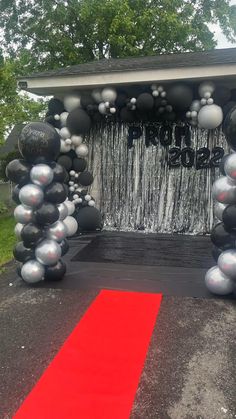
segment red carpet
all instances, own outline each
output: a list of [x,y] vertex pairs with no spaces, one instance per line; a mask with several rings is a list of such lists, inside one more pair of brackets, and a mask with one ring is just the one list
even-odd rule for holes
[[55,357],[16,414],[14,419],[120,419],[129,418],[153,329],[160,306],[162,295],[157,294],[111,291],[101,291]]

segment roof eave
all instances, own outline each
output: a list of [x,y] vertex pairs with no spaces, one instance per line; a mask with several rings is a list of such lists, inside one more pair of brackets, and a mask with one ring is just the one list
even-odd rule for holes
[[200,66],[167,68],[129,71],[120,71],[114,72],[73,75],[48,77],[44,76],[31,78],[21,78],[18,83],[19,87],[24,90],[40,95],[54,95],[61,92],[70,90],[87,89],[109,85],[117,86],[135,84],[148,84],[154,82],[171,82],[180,80],[193,81],[212,78],[213,79],[219,78],[232,81],[233,80],[236,85],[236,64],[225,64]]

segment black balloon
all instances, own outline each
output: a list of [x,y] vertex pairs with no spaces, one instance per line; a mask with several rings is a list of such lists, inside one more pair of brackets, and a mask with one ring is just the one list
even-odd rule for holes
[[21,236],[24,243],[25,247],[29,248],[34,247],[44,238],[44,231],[37,225],[33,223],[29,223],[25,225],[21,231]]
[[57,163],[64,167],[68,172],[72,167],[72,158],[70,156],[64,155],[60,155],[57,161]]
[[85,94],[85,93],[81,95],[81,106],[85,109],[87,109],[87,107],[92,106],[93,106],[95,102],[94,101],[94,100],[90,94]]
[[21,264],[19,264],[16,269],[17,275],[21,278],[22,278],[21,274],[21,270],[23,265]]
[[45,278],[44,276],[45,281],[58,281],[62,279],[66,272],[66,264],[60,259],[55,266],[46,266],[45,269]]
[[19,199],[19,194],[21,187],[20,189],[19,185],[16,185],[13,189],[12,194],[12,198],[15,203],[20,204],[21,204],[21,201]]
[[80,232],[81,231],[94,231],[102,228],[102,220],[100,211],[94,207],[87,206],[78,210],[76,214],[76,219],[78,223]]
[[219,257],[223,250],[215,246],[214,247],[212,250],[212,255],[215,261],[216,262],[217,262]]
[[223,176],[227,176],[226,175],[224,168],[225,163],[227,158],[228,158],[229,154],[226,154],[226,156],[225,154],[221,160],[219,167],[220,172]]
[[13,254],[16,260],[23,263],[31,259],[34,259],[34,250],[30,248],[25,247],[25,246],[22,240],[15,245],[15,246],[13,250]]
[[89,130],[91,126],[91,119],[89,116],[83,109],[77,108],[69,113],[66,124],[71,134],[81,135],[86,134]]
[[136,105],[139,111],[141,111],[145,112],[149,111],[153,108],[154,104],[154,99],[152,95],[148,93],[141,93],[138,97],[136,103]]
[[69,249],[69,245],[67,240],[65,239],[63,240],[59,243],[59,244],[61,248],[62,254],[61,252],[61,256],[63,256],[67,253]]
[[236,151],[236,106],[229,111],[225,119],[224,124],[224,133],[227,141],[230,147],[235,151]]
[[228,113],[232,108],[236,106],[236,101],[231,101],[229,102],[224,106],[222,110],[223,110],[223,111],[224,119]]
[[31,167],[28,163],[21,159],[14,159],[7,165],[6,170],[6,175],[9,180],[22,186],[30,181],[30,173]]
[[126,104],[127,99],[127,95],[124,93],[118,93],[115,103],[115,106],[119,108],[121,108],[125,106]]
[[50,165],[53,171],[53,179],[55,182],[59,182],[63,183],[64,182],[66,177],[66,173],[65,168],[61,165],[55,162],[52,162]]
[[235,248],[235,244],[236,236],[227,231],[223,223],[221,222],[214,226],[211,233],[211,240],[213,244],[217,247],[226,249],[229,248]]
[[223,106],[229,101],[231,97],[231,93],[230,89],[224,86],[216,86],[216,88],[212,95],[212,97],[214,101],[214,103],[222,107]]
[[125,107],[121,109],[120,114],[120,119],[124,122],[133,122],[135,119],[135,115],[134,111],[129,110],[126,106]]
[[192,89],[188,86],[184,84],[178,83],[180,84],[175,84],[168,89],[167,94],[167,99],[168,103],[174,107],[174,110],[182,111],[183,110],[188,110],[192,102],[193,98],[193,94]]
[[73,165],[72,163],[73,169],[77,172],[82,172],[86,169],[87,163],[85,159],[81,158],[76,158],[74,159],[73,160]]
[[225,226],[227,230],[236,229],[236,205],[234,204],[231,205],[228,205],[224,210],[222,214],[222,219]]
[[61,114],[64,110],[64,105],[61,100],[60,100],[56,98],[52,98],[48,103],[48,109],[50,114]]
[[56,130],[50,125],[46,123],[40,122],[32,122],[25,126],[22,130],[19,140],[19,149],[23,157],[28,161],[34,163],[38,163],[43,158],[47,161],[51,161],[56,159],[59,154],[60,150],[60,137]]
[[92,184],[93,182],[93,176],[90,172],[86,171],[85,171],[81,173],[80,174],[78,178],[78,181],[80,185],[84,186],[88,186]]
[[61,125],[60,120],[56,120],[53,115],[48,115],[50,116],[46,116],[44,120],[44,122],[45,122],[51,125],[55,128],[58,128],[59,129]]
[[45,197],[46,201],[56,204],[58,204],[64,202],[67,196],[67,192],[64,184],[62,184],[58,182],[52,182],[52,183],[48,185],[45,189]]
[[37,223],[38,224],[43,226],[46,225],[52,224],[58,220],[59,218],[59,211],[57,207],[51,203],[49,202],[44,202],[35,212],[35,220]]

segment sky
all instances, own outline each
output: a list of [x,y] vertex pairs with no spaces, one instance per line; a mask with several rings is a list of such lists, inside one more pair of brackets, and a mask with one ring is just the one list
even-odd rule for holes
[[[232,43],[228,41],[224,35],[222,33],[218,25],[211,25],[210,27],[215,33],[215,38],[217,41],[217,49],[226,48],[231,48],[236,47],[236,42]],[[232,5],[236,5],[236,0],[231,0],[230,4]]]

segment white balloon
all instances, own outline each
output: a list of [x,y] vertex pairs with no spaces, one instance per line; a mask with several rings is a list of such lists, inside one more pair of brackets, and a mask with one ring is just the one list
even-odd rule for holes
[[102,99],[105,103],[106,101],[109,102],[114,103],[117,97],[117,93],[115,89],[110,87],[107,87],[103,89],[101,95],[102,95]]
[[105,107],[108,109],[110,107],[110,103],[109,102],[105,102]]
[[72,94],[65,96],[64,101],[64,106],[67,111],[70,112],[77,108],[81,106],[81,97],[77,94]]
[[162,91],[160,95],[162,98],[165,98],[167,94],[165,91]]
[[67,138],[65,141],[66,146],[67,145],[70,145],[71,147],[72,142],[70,138]]
[[75,210],[75,206],[74,205],[70,200],[66,200],[65,202],[64,200],[64,204],[67,206],[68,212],[68,214],[69,216],[73,214]]
[[91,94],[96,103],[98,103],[102,102],[102,100],[101,89],[94,89]]
[[77,145],[78,147],[81,143],[82,145],[83,139],[81,136],[73,135],[71,137],[72,144],[77,147]]
[[76,147],[75,151],[78,157],[86,157],[88,154],[88,149],[87,145],[83,143],[84,144],[82,144],[77,147]]
[[70,186],[69,189],[70,192],[74,192],[75,191],[75,187],[74,186]]
[[117,113],[116,112],[116,108],[115,107],[111,107],[110,109],[110,113],[113,114]]
[[216,128],[222,123],[223,119],[223,113],[222,108],[217,105],[213,104],[214,105],[206,105],[200,109],[199,113],[198,114],[198,121],[201,128],[208,129],[214,129]]
[[156,89],[160,92],[163,92],[164,90],[163,86],[160,86]]
[[189,118],[191,118],[191,112],[189,111],[186,112],[186,117]]
[[60,120],[60,115],[59,114],[55,114],[54,117],[55,120]]
[[62,127],[66,126],[66,124],[67,118],[69,113],[68,112],[64,112],[60,114],[60,119]]
[[88,204],[90,207],[94,207],[95,205],[95,201],[94,200],[90,200],[88,203]]
[[203,98],[202,98],[200,102],[202,106],[205,106],[207,103],[207,99]]
[[99,103],[98,108],[99,112],[102,114],[106,114],[106,112],[107,110],[104,102],[100,102],[102,103]]
[[70,145],[65,143],[65,140],[61,140],[61,142],[60,149],[61,153],[66,153],[70,151],[71,147]]
[[133,99],[132,97],[130,101],[131,103],[131,104],[135,105],[137,101],[137,99],[133,97]]
[[72,170],[69,172],[70,176],[74,176],[76,172],[73,170]]
[[202,82],[199,86],[198,90],[200,97],[204,98],[205,96],[205,92],[206,94],[208,92],[212,94],[214,92],[215,88],[215,84],[213,82],[209,81],[206,81]]
[[62,127],[64,128],[61,128],[60,132],[59,132],[62,139],[66,140],[66,139],[70,138],[71,135],[70,132],[67,127]]
[[204,98],[208,100],[210,97],[211,99],[211,92],[208,91],[204,93]]
[[197,111],[192,111],[191,113],[191,117],[194,119],[196,119],[198,115]]
[[63,220],[65,221],[63,221],[66,226],[67,230],[67,236],[69,237],[73,236],[76,233],[78,228],[78,224],[74,217],[70,216],[67,217]]
[[91,199],[91,197],[88,193],[86,196],[85,194],[85,199],[86,201],[90,201]]

